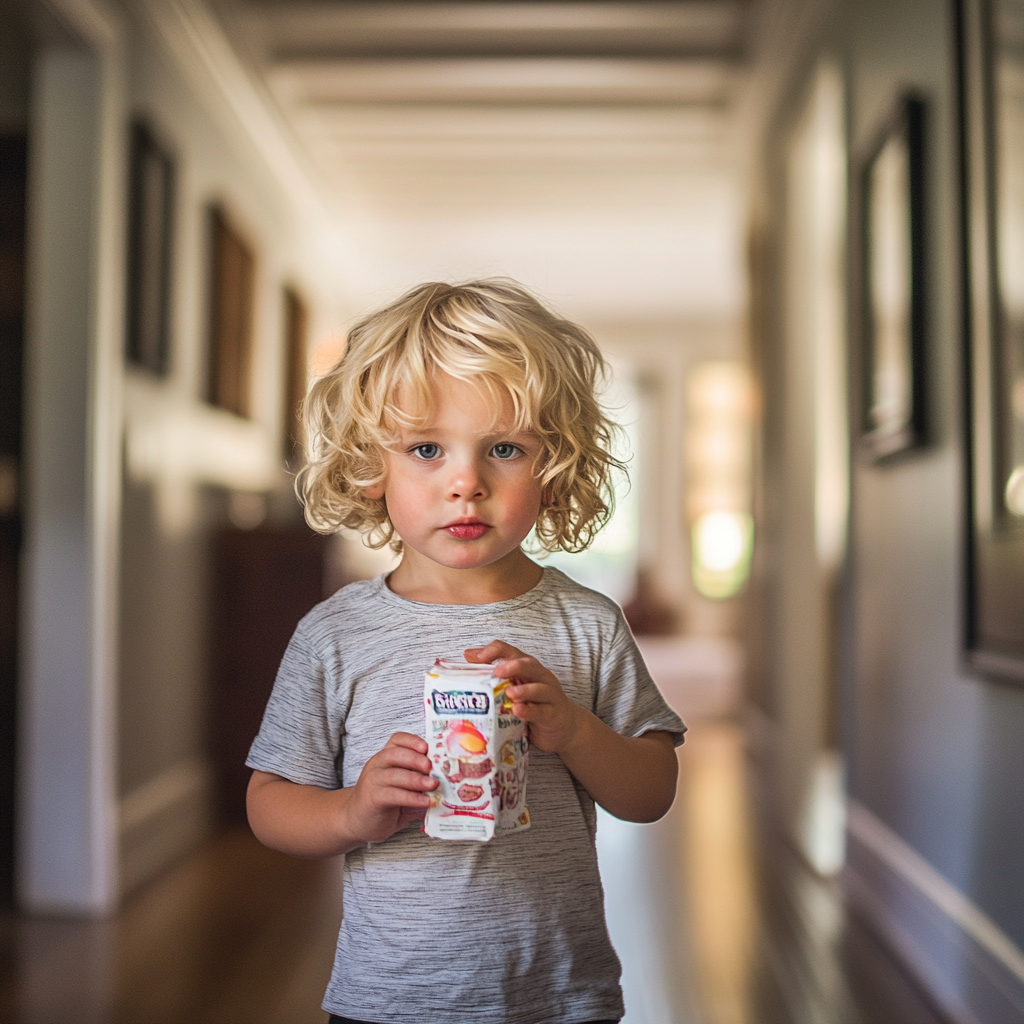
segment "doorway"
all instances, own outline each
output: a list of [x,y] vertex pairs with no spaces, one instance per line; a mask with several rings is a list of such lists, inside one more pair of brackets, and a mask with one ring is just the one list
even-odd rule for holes
[[17,701],[18,571],[21,537],[21,522],[18,484],[22,433],[21,396],[24,308],[25,207],[27,152],[25,132],[0,135],[0,906],[10,906],[13,900],[16,733]]

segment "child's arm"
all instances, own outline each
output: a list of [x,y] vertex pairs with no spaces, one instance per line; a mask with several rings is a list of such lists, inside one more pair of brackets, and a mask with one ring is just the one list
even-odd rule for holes
[[678,765],[670,733],[655,730],[638,737],[626,737],[617,733],[588,710],[570,702],[555,676],[535,659],[502,642],[495,641],[485,647],[465,651],[468,661],[483,663],[495,662],[496,674],[516,681],[506,692],[512,700],[515,714],[529,724],[530,743],[541,751],[557,753],[594,800],[615,817],[634,822],[652,822],[666,814],[675,796]]
[[429,804],[428,792],[439,785],[431,776],[425,739],[402,732],[393,734],[383,749],[367,761],[357,782],[351,787],[335,790],[294,783],[272,773],[254,771],[247,790],[247,814],[252,831],[265,846],[293,855],[314,858],[339,855],[371,842],[381,842],[423,814]]

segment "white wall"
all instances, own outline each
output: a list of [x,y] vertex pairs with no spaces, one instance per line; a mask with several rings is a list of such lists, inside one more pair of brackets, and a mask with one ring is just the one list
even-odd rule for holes
[[[127,371],[125,500],[122,521],[123,566],[118,748],[122,884],[131,889],[201,838],[210,828],[211,769],[208,758],[211,534],[224,525],[228,490],[277,493],[269,504],[285,515],[297,513],[282,457],[284,363],[282,286],[295,284],[311,305],[311,342],[340,328],[344,318],[343,273],[331,261],[322,208],[317,221],[292,182],[280,174],[283,142],[260,117],[245,78],[221,49],[216,24],[185,4],[134,4],[129,24],[128,103],[132,115],[147,118],[174,154],[177,173],[169,374],[161,381],[132,368]],[[207,345],[208,206],[219,201],[255,249],[257,273],[251,420],[247,422],[205,404]],[[204,34],[198,47],[188,30],[197,28]]]
[[[329,210],[321,201],[201,6],[152,0],[116,7],[99,0],[64,0],[47,7],[47,23],[57,31],[38,37],[34,54],[35,82],[29,119],[32,142],[26,405],[26,525],[19,830],[21,903],[30,910],[106,913],[125,889],[143,880],[203,835],[209,824],[210,776],[206,747],[209,536],[223,521],[230,488],[276,492],[272,507],[295,514],[282,461],[283,365],[281,286],[293,283],[307,296],[313,316],[311,340],[341,327],[347,309],[342,288],[344,255]],[[123,366],[127,128],[132,115],[151,119],[172,146],[178,167],[170,374],[159,381]],[[252,421],[242,421],[203,404],[206,293],[205,208],[212,199],[223,202],[248,234],[259,257]]]

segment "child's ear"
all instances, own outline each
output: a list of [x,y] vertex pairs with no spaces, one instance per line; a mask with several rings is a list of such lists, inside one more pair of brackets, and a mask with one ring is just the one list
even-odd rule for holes
[[384,481],[379,482],[368,486],[363,489],[366,496],[372,500],[377,500],[384,497],[385,490]]

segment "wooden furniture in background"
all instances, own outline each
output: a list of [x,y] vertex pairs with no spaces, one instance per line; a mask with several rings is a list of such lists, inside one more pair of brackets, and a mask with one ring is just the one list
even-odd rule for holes
[[300,618],[323,598],[326,539],[304,525],[280,527],[264,527],[250,531],[228,530],[216,536],[214,558],[214,612],[211,636],[211,751],[216,773],[219,815],[223,821],[245,820],[245,790],[251,773],[244,763],[250,746],[258,730],[283,652]]
[[255,259],[252,249],[229,219],[221,206],[214,204],[209,209],[210,252],[208,397],[212,404],[242,417],[250,417],[255,280]]

